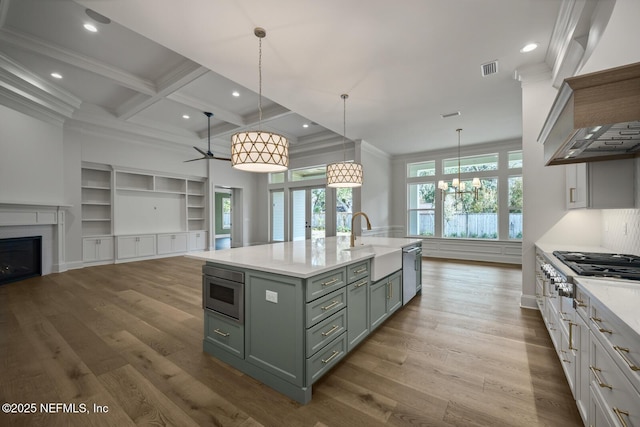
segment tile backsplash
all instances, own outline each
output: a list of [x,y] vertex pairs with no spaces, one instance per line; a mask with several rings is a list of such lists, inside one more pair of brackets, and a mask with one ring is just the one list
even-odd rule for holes
[[620,253],[626,253],[640,256],[640,209],[618,209],[606,210],[602,210],[602,246]]

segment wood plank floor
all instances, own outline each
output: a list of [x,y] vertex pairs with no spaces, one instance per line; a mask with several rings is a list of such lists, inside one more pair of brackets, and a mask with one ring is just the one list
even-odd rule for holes
[[[314,386],[312,403],[302,406],[202,352],[203,320],[201,305],[200,261],[180,257],[86,268],[0,286],[0,403],[36,403],[36,414],[0,414],[0,426],[125,426],[130,425],[231,426],[578,426],[582,424],[560,365],[538,311],[520,309],[521,269],[510,266],[423,259],[423,294],[394,315]],[[76,413],[65,413],[65,407],[48,405],[58,413],[44,413],[40,405],[49,403],[75,404]]]

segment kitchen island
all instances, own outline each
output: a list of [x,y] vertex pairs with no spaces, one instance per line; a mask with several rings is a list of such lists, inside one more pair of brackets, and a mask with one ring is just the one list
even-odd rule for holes
[[[203,281],[204,335],[203,350],[304,405],[311,400],[313,383],[332,368],[395,311],[402,307],[403,251],[421,247],[420,239],[364,237],[357,240],[352,249],[347,236],[268,244],[224,250],[192,253],[187,256],[205,261]],[[236,285],[234,306],[217,310],[219,295],[227,293],[227,301],[233,302],[228,289],[219,291],[217,283],[228,283],[227,279],[217,280],[208,276],[212,272],[227,277],[242,277],[240,286]],[[405,273],[420,275],[420,268],[404,265]]]

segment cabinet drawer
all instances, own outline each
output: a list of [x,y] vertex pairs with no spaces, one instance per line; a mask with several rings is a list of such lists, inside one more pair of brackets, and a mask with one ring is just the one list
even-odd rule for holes
[[[598,391],[602,397],[605,411],[609,413],[610,418],[621,420],[628,426],[636,426],[640,427],[640,395],[634,388],[613,360],[607,353],[601,343],[596,339],[592,339],[590,353],[590,383],[592,388]],[[621,421],[619,425],[624,425]]]
[[369,269],[370,263],[369,260],[367,260],[347,266],[347,283],[351,283],[359,279],[367,277],[369,274],[370,267]]
[[581,315],[585,321],[585,323],[588,319],[589,308],[588,310],[590,300],[588,294],[585,293],[579,285],[574,285],[575,292],[575,296],[576,310],[577,314]]
[[335,270],[313,277],[307,281],[306,296],[306,301],[309,302],[313,300],[329,293],[346,285],[346,269],[342,268],[342,269]]
[[244,325],[223,318],[206,310],[205,309],[204,324],[205,339],[220,348],[240,358],[244,358]]
[[624,324],[608,312],[602,309],[597,301],[591,301],[589,324],[594,336],[599,339],[604,349],[621,370],[627,377],[636,390],[640,392],[640,344],[634,333]]
[[306,335],[306,356],[309,357],[326,345],[335,339],[346,330],[347,323],[346,320],[346,310],[343,309],[307,330]]
[[346,288],[344,287],[340,289],[316,300],[310,303],[306,304],[306,326],[308,328],[329,317],[346,306]]
[[306,361],[307,383],[309,386],[323,375],[330,369],[337,364],[337,362],[343,358],[346,353],[346,343],[347,345],[346,333],[343,333],[340,337],[325,347],[320,351]]

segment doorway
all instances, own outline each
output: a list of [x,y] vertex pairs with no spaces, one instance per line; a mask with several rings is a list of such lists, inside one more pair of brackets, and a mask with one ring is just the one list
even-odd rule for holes
[[291,190],[291,241],[302,240],[325,237],[326,233],[326,187],[305,187]]
[[232,244],[232,191],[223,189],[216,188],[215,195],[215,200],[214,204],[215,208],[215,213],[214,242],[216,250],[230,248]]

